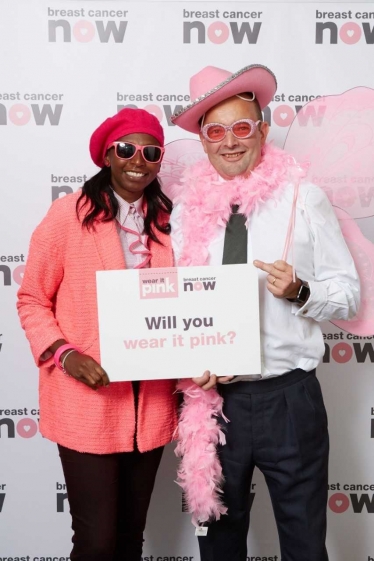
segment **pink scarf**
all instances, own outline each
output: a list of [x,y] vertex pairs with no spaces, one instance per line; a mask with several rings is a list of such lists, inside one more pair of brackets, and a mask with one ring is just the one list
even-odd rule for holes
[[[289,248],[292,243],[299,179],[307,174],[297,163],[294,158],[283,151],[268,144],[263,147],[261,162],[247,179],[239,176],[229,181],[222,182],[216,171],[207,160],[199,162],[186,171],[181,180],[182,185],[181,194],[177,202],[183,203],[182,227],[184,244],[178,266],[206,265],[209,257],[208,248],[214,237],[218,225],[225,226],[230,216],[232,204],[240,204],[240,212],[248,216],[262,203],[271,198],[278,199],[285,186],[291,182],[295,185],[294,201],[290,215],[290,223],[282,259],[287,259]],[[190,380],[184,379],[179,382],[178,387],[184,394],[184,403],[182,407],[178,428],[178,443],[175,455],[182,457],[179,467],[177,482],[183,489],[188,510],[192,515],[192,521],[195,525],[217,519],[228,511],[221,500],[223,478],[222,471],[216,450],[217,444],[225,445],[225,436],[216,420],[220,415],[227,421],[222,412],[223,400],[215,389],[204,391]]]

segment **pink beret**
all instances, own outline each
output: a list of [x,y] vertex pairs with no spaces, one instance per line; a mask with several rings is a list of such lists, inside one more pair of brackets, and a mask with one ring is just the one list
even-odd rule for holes
[[143,109],[125,108],[113,116],[107,119],[95,130],[90,139],[90,151],[91,157],[95,164],[100,167],[104,167],[104,157],[110,144],[124,136],[135,133],[141,133],[151,135],[163,146],[164,144],[164,134],[163,129],[156,117]]

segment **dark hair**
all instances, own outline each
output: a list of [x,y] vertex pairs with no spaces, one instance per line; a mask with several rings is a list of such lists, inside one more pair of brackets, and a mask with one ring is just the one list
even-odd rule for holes
[[[89,230],[95,228],[95,222],[100,221],[107,222],[115,219],[118,211],[119,205],[117,200],[110,185],[111,171],[109,167],[103,167],[99,172],[84,183],[81,194],[76,203],[76,212],[79,220],[85,207],[88,207],[84,215],[82,222],[82,227],[86,227]],[[161,191],[161,186],[157,177],[144,189],[144,195],[147,205],[147,212],[144,221],[144,232],[155,242],[160,243],[152,227],[165,234],[170,234],[171,228],[169,223],[166,224],[159,222],[160,211],[170,215],[172,210],[172,203],[168,197]]]

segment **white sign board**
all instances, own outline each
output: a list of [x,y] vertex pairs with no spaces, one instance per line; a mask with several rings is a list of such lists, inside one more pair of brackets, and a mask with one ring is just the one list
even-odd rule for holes
[[206,369],[220,376],[227,375],[259,374],[261,370],[257,270],[250,264],[210,267],[192,267],[107,271],[97,272],[97,283],[101,362],[111,381],[140,380],[192,377],[201,376]]

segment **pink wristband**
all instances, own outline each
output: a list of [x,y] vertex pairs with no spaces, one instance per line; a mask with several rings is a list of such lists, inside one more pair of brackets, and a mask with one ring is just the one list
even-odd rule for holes
[[63,370],[61,364],[60,359],[62,354],[66,351],[71,349],[77,351],[77,352],[81,352],[77,347],[71,344],[65,344],[58,348],[54,355],[54,362],[57,367],[61,370]]

